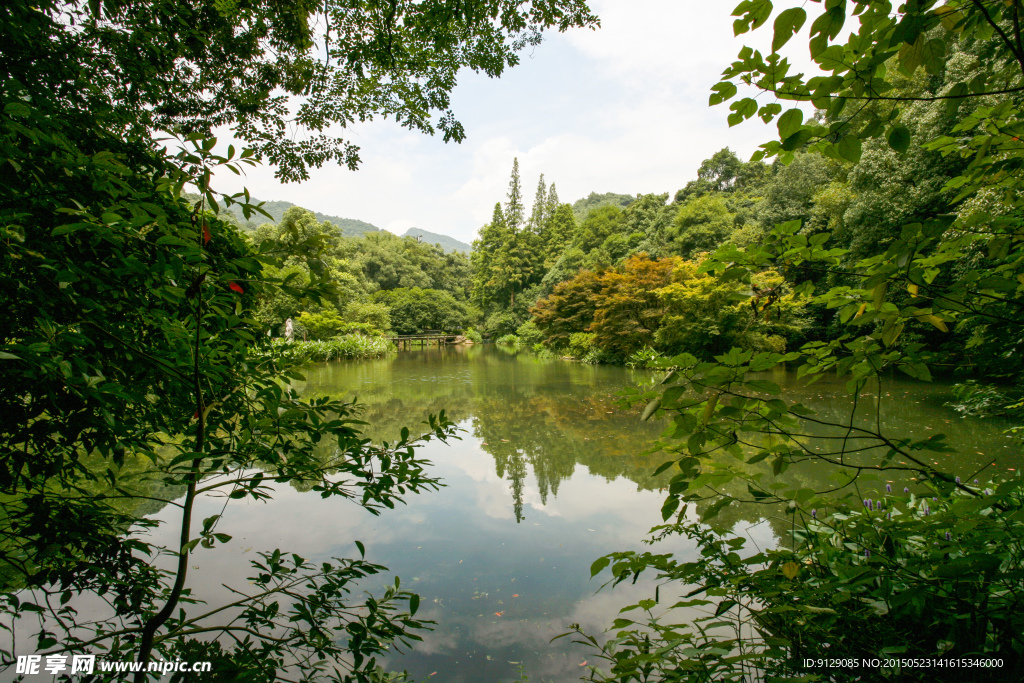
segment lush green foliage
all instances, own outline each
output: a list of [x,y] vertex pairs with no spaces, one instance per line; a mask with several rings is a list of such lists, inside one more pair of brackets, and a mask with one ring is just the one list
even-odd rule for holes
[[443,291],[414,287],[409,289],[403,288],[380,291],[373,295],[373,301],[388,305],[393,321],[393,330],[398,334],[420,334],[428,331],[455,332],[461,331],[467,324],[469,317],[466,305],[456,300],[451,294]]
[[[268,500],[275,484],[300,483],[326,497],[340,495],[375,513],[401,502],[401,496],[438,487],[415,450],[427,440],[448,438],[455,430],[443,415],[430,419],[424,436],[373,446],[358,432],[358,407],[326,397],[303,401],[288,385],[296,363],[266,344],[265,330],[303,311],[344,310],[359,300],[357,270],[331,259],[343,245],[336,232],[302,214],[284,217],[278,233],[254,245],[210,212],[238,203],[246,221],[257,212],[246,193],[224,198],[209,186],[215,168],[237,172],[262,155],[287,179],[305,178],[310,168],[334,159],[355,167],[358,149],[321,133],[329,127],[389,115],[408,127],[460,139],[464,131],[447,108],[456,73],[464,65],[496,76],[547,28],[593,24],[595,19],[581,2],[392,3],[70,2],[48,1],[0,7],[0,149],[0,293],[6,310],[0,331],[0,494],[4,499],[0,556],[4,611],[18,626],[18,644],[44,654],[101,651],[112,660],[190,657],[215,660],[220,680],[393,680],[377,662],[383,652],[419,638],[418,597],[395,585],[375,597],[356,584],[384,569],[360,559],[313,563],[277,550],[261,553],[251,582],[232,605],[203,605],[187,585],[191,555],[230,541],[215,515],[194,526],[191,517],[198,496]],[[177,509],[179,542],[163,548],[151,542],[153,503]],[[248,148],[218,153],[212,130],[227,126]],[[14,664],[10,639],[0,645],[0,667]],[[200,201],[183,200],[187,185],[200,190]]]
[[[320,222],[312,212],[293,206],[285,211],[279,224],[262,224],[251,236],[256,245],[267,243],[267,253],[274,253],[272,243],[281,243],[289,254],[275,274],[295,289],[285,288],[262,300],[256,318],[275,334],[279,334],[286,319],[298,320],[314,338],[326,338],[351,329],[345,325],[364,324],[381,331],[400,330],[404,335],[417,328],[433,329],[420,311],[408,308],[408,294],[386,294],[413,289],[434,292],[430,297],[448,302],[453,299],[453,314],[457,319],[445,322],[445,329],[459,329],[466,314],[465,303],[469,287],[469,260],[462,252],[447,253],[441,248],[410,237],[400,238],[382,231],[348,239],[329,221]],[[301,286],[312,281],[324,282],[326,295],[315,301],[301,300]],[[394,310],[386,301],[406,301],[402,307]],[[435,321],[443,316],[434,314]]]
[[698,270],[701,264],[676,257],[655,259],[639,254],[627,258],[621,265],[599,274],[583,270],[574,279],[556,286],[552,295],[539,301],[534,308],[534,323],[545,338],[545,343],[556,349],[571,347],[575,329],[592,331],[592,350],[601,350],[610,358],[624,361],[637,351],[650,348],[657,354],[675,355],[684,352],[705,356],[725,351],[734,346],[781,351],[789,341],[800,338],[804,326],[802,306],[793,300],[782,277],[775,271],[760,272],[749,287],[758,294],[750,301],[743,295],[744,287],[736,283],[722,282]]
[[530,317],[528,311],[542,291],[540,284],[553,262],[552,255],[559,253],[575,231],[575,224],[570,207],[559,203],[555,185],[547,186],[541,174],[529,220],[524,220],[525,211],[522,201],[518,162],[516,158],[509,186],[508,201],[503,209],[499,203],[495,207],[491,222],[480,230],[480,238],[474,242],[471,258],[473,302],[484,317],[486,332],[493,335],[511,334]]
[[361,334],[348,334],[334,338],[320,341],[298,342],[289,342],[279,339],[274,340],[276,351],[281,357],[298,363],[387,357],[396,353],[396,346],[385,338],[378,336],[374,337]]
[[[614,582],[654,569],[696,598],[679,606],[714,608],[712,618],[679,624],[671,611],[657,612],[657,596],[632,607],[650,612],[645,620],[618,620],[615,638],[600,650],[612,669],[592,672],[591,680],[646,681],[683,680],[959,680],[964,672],[885,665],[867,670],[803,669],[802,658],[1000,658],[999,667],[971,670],[969,680],[998,681],[1021,678],[1024,647],[1020,634],[1021,487],[1019,478],[980,485],[943,470],[936,457],[950,451],[941,433],[890,434],[880,417],[891,403],[882,388],[893,371],[930,381],[930,364],[955,361],[961,369],[1020,380],[1021,367],[1016,353],[1024,299],[1024,245],[1020,231],[1020,93],[1024,91],[1024,53],[1020,46],[1020,2],[927,1],[902,4],[825,2],[810,27],[811,56],[829,74],[805,79],[777,52],[805,25],[808,8],[792,7],[775,12],[772,52],[767,56],[746,46],[710,98],[713,104],[731,100],[730,124],[757,116],[778,125],[779,139],[763,145],[752,164],[773,155],[784,165],[758,180],[762,198],[751,206],[751,216],[779,224],[759,237],[722,244],[698,268],[717,287],[730,287],[762,312],[778,308],[783,300],[766,296],[758,277],[784,275],[787,294],[813,312],[817,339],[786,355],[746,345],[714,356],[684,354],[654,362],[670,371],[659,389],[628,398],[646,404],[644,418],[660,414],[669,420],[658,448],[670,457],[658,471],[673,473],[664,504],[665,534],[684,533],[700,542],[701,558],[687,563],[666,555],[620,552],[597,561],[595,574],[611,564]],[[684,515],[690,503],[704,501],[702,522],[739,503],[778,506],[793,518],[791,547],[743,556],[743,540],[722,535]],[[854,408],[845,419],[829,419],[786,397],[765,374],[786,365],[811,382],[827,372],[846,378]],[[832,471],[833,486],[821,491],[781,477],[793,464],[813,462]],[[772,2],[745,0],[735,10],[737,34],[766,24],[773,14]],[[773,93],[781,100],[810,101],[819,113],[806,123],[802,110],[738,95],[745,84]],[[880,492],[886,475],[913,476],[916,490],[903,496]],[[992,392],[961,390],[960,403],[991,406]],[[699,180],[679,199],[727,192]],[[809,424],[829,435],[812,448]],[[855,408],[867,397],[875,404],[869,417]],[[855,16],[860,27],[843,35],[845,21]],[[770,463],[772,475],[749,466],[758,462]],[[732,164],[709,163],[735,177]],[[722,216],[722,205],[708,206],[709,214]]]
[[626,208],[635,198],[630,195],[611,193],[600,194],[592,192],[587,197],[576,201],[571,206],[574,217],[577,223],[584,221],[592,211],[602,206],[616,206],[620,208]]
[[[877,680],[926,681],[940,680],[1007,681],[1024,677],[1024,619],[1019,589],[1024,532],[1021,522],[1022,489],[1019,481],[1010,481],[993,491],[972,490],[941,499],[889,494],[876,500],[864,500],[862,507],[802,519],[794,535],[794,547],[746,553],[747,538],[716,532],[701,524],[683,521],[654,529],[658,539],[681,533],[700,542],[698,559],[681,561],[671,555],[629,552],[612,554],[593,563],[593,575],[610,566],[613,585],[655,571],[663,593],[696,585],[682,600],[668,604],[646,599],[625,609],[613,628],[618,634],[602,646],[583,633],[580,642],[596,649],[595,655],[608,663],[608,673],[593,675],[594,681],[746,681],[763,675],[775,681],[799,681],[824,669],[804,664],[807,659],[855,659],[859,666],[828,671],[831,681],[864,680],[863,660],[905,661],[901,666],[883,665]],[[952,672],[913,665],[913,659],[934,661],[936,657],[1001,660],[1001,664]],[[691,622],[679,621],[671,610],[690,608],[706,613]]]

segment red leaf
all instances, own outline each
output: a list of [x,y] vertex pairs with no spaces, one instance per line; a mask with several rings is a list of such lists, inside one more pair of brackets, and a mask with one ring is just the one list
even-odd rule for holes
[[207,225],[204,222],[203,227],[203,237],[204,245],[210,243],[208,242],[213,238]]
[[244,291],[243,288],[235,282],[231,282],[229,285],[229,289],[243,295]]

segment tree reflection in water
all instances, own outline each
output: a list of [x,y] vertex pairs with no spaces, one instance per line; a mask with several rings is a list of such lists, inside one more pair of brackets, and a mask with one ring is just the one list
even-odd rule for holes
[[[495,473],[509,482],[515,520],[523,522],[529,472],[533,473],[540,506],[544,506],[579,466],[607,480],[626,478],[643,491],[665,488],[673,472],[652,476],[652,471],[667,458],[649,450],[666,425],[640,422],[638,412],[621,410],[616,393],[629,384],[649,384],[661,379],[656,373],[538,358],[530,353],[507,354],[486,345],[405,351],[393,359],[320,365],[307,369],[305,392],[310,395],[338,393],[340,388],[365,405],[366,435],[376,441],[396,439],[399,429],[443,409],[494,459]],[[893,434],[911,436],[927,424],[941,424],[958,454],[937,457],[957,458],[953,467],[943,462],[944,468],[969,476],[987,466],[992,473],[1018,467],[1019,457],[998,421],[962,419],[942,404],[948,399],[948,387],[941,383],[926,384],[894,378],[882,386],[882,421]],[[770,377],[792,396],[817,412],[825,421],[847,421],[850,401],[841,381],[828,377],[809,387],[800,385],[793,375],[781,372]],[[791,523],[779,509],[733,506],[724,510],[713,525],[728,529],[740,522],[754,523],[767,518],[780,536]],[[820,491],[838,486],[823,467],[811,463],[790,468],[785,475],[788,484]],[[863,394],[858,411],[858,420],[875,420],[875,395]],[[834,434],[808,424],[804,440],[812,449]],[[886,482],[864,477],[854,484],[866,495],[882,490]],[[736,461],[732,465],[754,473],[771,471],[767,462],[750,465]],[[708,498],[722,494],[741,494],[728,488],[707,490]],[[888,480],[895,485],[913,487],[916,482]],[[876,455],[867,451],[859,456],[866,461]]]

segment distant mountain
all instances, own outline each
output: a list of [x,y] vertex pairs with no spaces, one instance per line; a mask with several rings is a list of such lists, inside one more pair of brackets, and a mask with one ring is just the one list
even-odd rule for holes
[[[337,226],[344,236],[360,236],[366,233],[380,230],[381,229],[369,223],[355,219],[345,218],[314,212],[318,221],[327,221]],[[260,225],[266,222],[270,222],[264,215],[253,215],[247,222],[239,206],[233,205],[230,209],[240,226],[246,230],[254,230]],[[280,222],[286,210],[296,204],[285,201],[265,201],[262,208],[272,216],[275,223]],[[261,201],[253,197],[251,203],[257,204]]]
[[636,199],[631,195],[612,193],[606,193],[600,194],[592,192],[589,196],[576,201],[572,206],[575,218],[578,223],[583,221],[591,211],[601,206],[610,205],[614,205],[624,209]]
[[458,251],[468,254],[471,250],[471,245],[465,243],[448,236],[427,231],[414,227],[407,230],[402,237],[413,237],[423,242],[432,244],[436,244],[441,247],[444,251],[449,253]]

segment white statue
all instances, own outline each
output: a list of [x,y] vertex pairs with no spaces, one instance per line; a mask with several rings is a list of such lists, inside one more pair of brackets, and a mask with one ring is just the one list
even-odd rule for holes
[[294,341],[294,332],[292,319],[288,318],[285,322],[285,336],[287,341],[290,342]]

